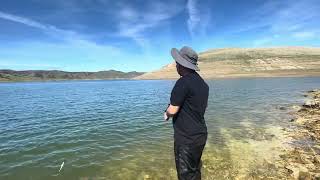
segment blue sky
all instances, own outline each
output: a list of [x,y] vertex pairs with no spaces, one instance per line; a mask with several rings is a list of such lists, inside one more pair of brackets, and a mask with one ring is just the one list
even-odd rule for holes
[[134,0],[34,0],[1,0],[0,5],[0,69],[13,69],[17,70],[36,69],[42,69],[46,70],[55,69],[69,71],[96,71],[114,69],[124,71],[150,71],[155,70],[171,62],[170,50],[173,46],[179,48],[185,45],[191,46],[199,52],[214,48],[235,47],[307,46],[320,46],[320,0],[239,0],[235,1],[227,0],[220,1],[212,0],[165,0],[161,1],[149,0],[142,1]]

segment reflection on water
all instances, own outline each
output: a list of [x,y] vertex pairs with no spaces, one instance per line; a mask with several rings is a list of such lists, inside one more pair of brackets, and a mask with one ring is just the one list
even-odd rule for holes
[[[171,89],[175,81],[73,81],[67,82],[0,83],[0,97],[1,101],[0,110],[0,179],[133,179],[176,179],[176,175],[173,154],[172,124],[162,120],[162,113],[168,102]],[[213,80],[207,81],[210,86],[210,97],[206,117],[209,135],[206,147],[203,156],[203,173],[204,179],[216,179],[235,178],[246,179],[250,177],[264,178],[270,176],[274,177],[277,173],[271,165],[277,158],[277,154],[281,145],[282,135],[281,127],[286,126],[288,119],[287,114],[288,110],[279,110],[279,106],[287,107],[293,103],[298,103],[302,101],[301,92],[319,87],[320,83],[319,78],[260,78],[256,79],[239,79]],[[65,164],[60,174],[56,175],[63,160]]]

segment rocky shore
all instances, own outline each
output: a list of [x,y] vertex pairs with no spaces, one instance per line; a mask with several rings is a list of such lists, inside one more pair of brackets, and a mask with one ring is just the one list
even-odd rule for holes
[[286,129],[289,140],[290,138],[289,148],[280,156],[283,161],[280,163],[282,168],[282,172],[293,179],[302,179],[307,180],[311,179],[320,180],[320,90],[313,90],[308,92],[304,95],[307,99],[305,103],[301,106],[294,105],[293,108],[291,123],[292,123],[292,128]]

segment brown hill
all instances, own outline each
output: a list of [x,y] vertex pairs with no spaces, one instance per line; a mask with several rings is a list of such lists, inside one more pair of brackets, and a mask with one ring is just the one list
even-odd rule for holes
[[[199,61],[200,73],[203,77],[208,79],[215,78],[253,77],[265,77],[288,76],[320,76],[320,48],[312,47],[280,47],[276,48],[235,48],[215,49],[206,51],[199,54]],[[175,68],[175,63],[173,62],[156,71],[147,73],[137,77],[134,79],[174,79],[178,78]]]
[[95,72],[71,72],[52,70],[28,70],[24,71],[4,70],[0,70],[0,82],[3,81],[7,82],[8,81],[37,81],[60,80],[82,80],[107,79],[130,79],[143,74],[144,73],[132,71],[134,72],[127,72],[127,73],[119,71],[112,70]]

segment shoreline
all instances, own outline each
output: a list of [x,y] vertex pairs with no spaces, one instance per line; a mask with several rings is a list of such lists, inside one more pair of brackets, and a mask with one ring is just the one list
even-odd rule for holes
[[[0,80],[0,84],[3,83],[16,83],[35,82],[54,82],[73,81],[110,81],[115,80],[134,81],[146,81],[151,80],[149,81],[166,80],[176,80],[179,78],[152,78],[148,79],[130,78],[113,78],[111,79],[67,79],[41,80],[33,80],[13,81],[4,81]],[[287,75],[269,75],[261,76],[257,75],[253,76],[254,75],[242,76],[223,76],[211,77],[209,78],[203,77],[204,80],[216,80],[235,79],[246,79],[274,78],[294,78],[313,77],[320,77],[320,72],[319,74],[315,74]]]
[[[281,125],[270,124],[270,126],[264,127],[260,134],[258,129],[248,122],[244,122],[244,126],[247,132],[252,135],[245,142],[232,138],[232,134],[229,133],[230,138],[226,138],[231,142],[226,142],[228,149],[232,151],[232,160],[234,164],[227,163],[216,157],[216,154],[223,153],[218,151],[206,150],[202,158],[204,175],[207,177],[215,176],[215,172],[225,169],[225,173],[218,176],[233,179],[277,179],[296,180],[300,179],[307,180],[320,179],[320,90],[311,90],[302,96],[308,98],[305,103],[301,105],[293,104],[287,107],[276,107],[289,116],[285,119],[288,123]],[[235,131],[234,130],[223,130],[227,133],[222,134],[228,135],[228,131]]]
[[[232,79],[247,79],[264,78],[293,78],[298,77],[296,78],[305,77],[320,77],[320,72],[319,74],[305,75],[269,75],[261,76],[257,75],[255,76],[251,75],[245,76],[225,76],[209,77],[210,78],[203,77],[204,80],[215,80]],[[143,79],[135,78],[129,80],[176,80],[180,77],[176,78],[150,78]]]
[[281,160],[284,161],[278,164],[281,170],[288,176],[294,179],[320,179],[320,89],[316,90],[310,90],[304,95],[307,99],[303,105],[293,105],[292,108],[294,111],[290,113],[292,117],[289,123],[292,127],[284,130],[288,139],[289,148],[284,150],[284,151],[280,156]]
[[121,80],[127,81],[131,80],[135,80],[134,79],[126,78],[115,78],[111,79],[59,79],[49,80],[51,79],[47,80],[31,80],[15,81],[1,81],[0,79],[0,84],[3,83],[21,83],[38,82],[56,82],[73,81],[111,81],[116,80],[114,81]]
[[[206,80],[219,79],[230,79],[251,78],[260,78],[286,77],[320,77],[320,71],[318,70],[312,71],[314,70],[310,70],[310,72],[302,71],[304,72],[295,71],[289,72],[291,71],[286,71],[280,72],[282,71],[266,72],[247,73],[243,73],[223,74],[214,74],[208,73],[210,74],[203,73],[202,75],[201,71],[198,72],[202,78]],[[155,75],[151,74],[150,75],[147,73],[133,78],[131,79],[142,80],[174,80],[179,78],[178,74],[177,73],[173,73],[167,74],[165,72],[160,74]],[[161,72],[156,72],[159,73]]]

